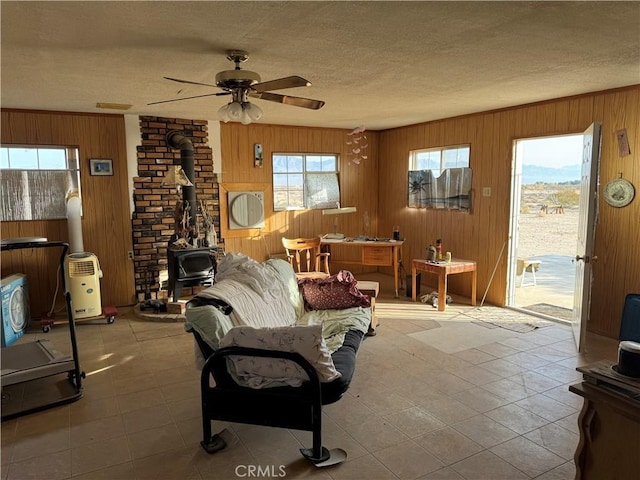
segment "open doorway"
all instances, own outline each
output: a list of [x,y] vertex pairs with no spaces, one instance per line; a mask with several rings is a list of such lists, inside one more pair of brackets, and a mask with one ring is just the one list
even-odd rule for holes
[[580,212],[580,190],[583,149],[583,134],[514,140],[514,146],[508,283],[507,305],[533,314],[571,323],[573,314],[575,283],[575,258]]

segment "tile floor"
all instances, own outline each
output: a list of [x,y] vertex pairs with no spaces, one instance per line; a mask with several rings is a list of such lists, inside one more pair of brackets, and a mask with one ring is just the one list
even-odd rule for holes
[[[559,324],[522,334],[499,328],[491,329],[471,323],[465,313],[474,310],[461,299],[442,313],[425,304],[411,302],[406,298],[393,299],[384,278],[371,278],[384,282],[377,308],[380,324],[377,336],[366,339],[360,350],[355,377],[346,397],[324,409],[324,445],[344,448],[349,456],[344,464],[317,470],[301,458],[297,449],[310,445],[310,433],[239,424],[214,424],[214,432],[226,426],[238,440],[231,448],[210,456],[199,447],[201,431],[198,373],[194,366],[193,342],[180,323],[158,323],[141,321],[123,312],[112,325],[82,323],[77,329],[81,363],[86,374],[84,397],[77,402],[1,423],[1,479],[19,480],[36,479],[112,480],[141,479],[222,479],[266,477],[341,479],[572,479],[574,475],[573,454],[578,441],[577,418],[582,399],[568,391],[568,385],[581,379],[574,367],[602,359],[615,360],[617,341],[590,337],[588,355],[577,355],[569,327]],[[69,345],[67,328],[59,324],[47,335],[34,330],[25,341],[38,337],[49,338],[61,351]],[[447,347],[439,350],[437,341],[429,341],[430,333]]]

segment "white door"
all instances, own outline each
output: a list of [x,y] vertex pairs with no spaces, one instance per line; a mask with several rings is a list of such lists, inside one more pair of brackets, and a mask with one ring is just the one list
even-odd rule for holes
[[580,214],[578,226],[578,236],[575,263],[576,272],[575,279],[573,318],[572,324],[575,341],[579,352],[584,352],[586,329],[589,312],[592,274],[592,262],[597,259],[593,254],[594,237],[598,203],[598,170],[600,154],[601,124],[595,122],[584,132],[583,155],[581,175],[580,202]]

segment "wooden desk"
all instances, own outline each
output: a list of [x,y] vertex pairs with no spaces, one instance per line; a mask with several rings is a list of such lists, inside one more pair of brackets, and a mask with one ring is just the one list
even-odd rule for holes
[[403,240],[395,241],[354,241],[347,239],[343,240],[323,239],[321,241],[321,245],[330,248],[331,245],[350,246],[360,248],[362,253],[360,261],[351,261],[336,259],[330,256],[330,262],[334,262],[342,264],[353,264],[371,266],[389,266],[393,267],[394,277],[395,297],[398,297],[399,269],[401,258],[401,248],[404,242]]
[[412,259],[412,300],[416,302],[416,275],[418,270],[438,275],[438,311],[445,311],[447,290],[447,275],[468,272],[472,272],[471,295],[471,305],[476,306],[476,285],[477,279],[476,262],[467,260],[458,259],[454,259],[449,263],[435,263],[420,259]]

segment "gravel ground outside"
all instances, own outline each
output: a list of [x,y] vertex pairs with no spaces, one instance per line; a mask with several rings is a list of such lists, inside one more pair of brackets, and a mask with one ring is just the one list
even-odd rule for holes
[[575,256],[576,248],[579,212],[577,207],[572,208],[565,208],[565,214],[549,213],[545,214],[533,213],[522,213],[520,217],[518,251],[518,257],[523,258],[544,255],[564,255]]

